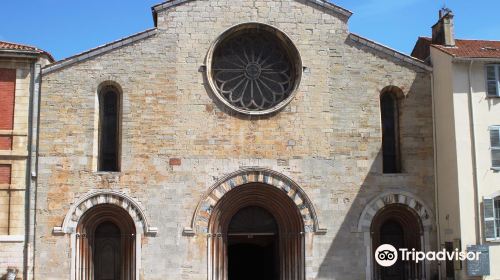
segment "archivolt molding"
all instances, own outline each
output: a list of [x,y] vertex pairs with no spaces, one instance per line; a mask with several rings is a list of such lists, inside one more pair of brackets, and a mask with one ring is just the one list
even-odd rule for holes
[[292,180],[286,176],[282,174],[272,170],[261,168],[248,168],[230,174],[221,179],[212,186],[204,195],[198,204],[193,217],[190,227],[184,228],[184,235],[194,235],[198,233],[208,234],[208,226],[211,213],[217,203],[226,193],[235,188],[244,188],[246,184],[253,183],[261,183],[263,187],[274,187],[284,192],[294,203],[300,211],[303,220],[304,228],[304,232],[313,232],[318,234],[322,234],[326,233],[326,229],[320,228],[315,210],[312,203],[302,188]]
[[54,227],[53,232],[56,234],[75,233],[76,229],[81,218],[88,210],[97,205],[106,204],[112,204],[120,207],[127,211],[133,220],[136,227],[137,234],[154,235],[158,232],[157,227],[153,227],[148,223],[147,218],[139,204],[131,197],[121,192],[110,190],[100,190],[91,192],[85,195],[72,204],[64,219],[63,223],[61,227]]
[[431,210],[422,200],[412,193],[396,190],[388,190],[378,195],[367,204],[362,212],[362,213],[358,222],[358,232],[369,232],[372,221],[377,212],[386,206],[393,204],[400,204],[405,205],[411,209],[420,217],[424,231],[429,231],[432,229],[433,221],[433,215]]

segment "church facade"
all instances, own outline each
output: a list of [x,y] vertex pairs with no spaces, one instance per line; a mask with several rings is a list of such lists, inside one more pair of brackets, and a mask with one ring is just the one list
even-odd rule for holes
[[374,265],[373,252],[378,245],[389,242],[425,251],[436,250],[431,82],[431,68],[421,61],[349,32],[348,23],[351,12],[323,0],[237,1],[173,0],[153,7],[154,28],[52,64],[43,69],[38,160],[34,276],[38,279],[362,279],[433,279],[438,271],[433,263],[412,264],[401,262],[389,269]]

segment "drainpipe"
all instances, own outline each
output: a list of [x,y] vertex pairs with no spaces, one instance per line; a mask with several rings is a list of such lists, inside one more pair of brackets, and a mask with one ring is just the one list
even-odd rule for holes
[[33,108],[33,97],[35,78],[35,69],[36,61],[30,64],[30,80],[29,93],[28,116],[27,146],[28,154],[25,175],[25,202],[24,200],[25,207],[25,239],[24,243],[23,264],[23,279],[28,279],[29,260],[29,255],[31,252],[29,246],[31,239],[31,232],[30,205],[31,175],[30,177],[31,169],[31,153],[30,153],[32,145],[32,124],[31,124]]
[[30,88],[31,92],[29,111],[28,142],[28,150],[27,177],[26,181],[28,186],[26,192],[26,237],[24,258],[24,279],[30,280],[34,278],[33,270],[34,268],[35,244],[35,232],[36,210],[36,199],[37,185],[36,176],[37,172],[38,144],[39,109],[39,99],[41,76],[41,65],[35,61],[32,65],[31,69],[32,79]]
[[471,138],[471,151],[473,170],[474,197],[475,208],[476,224],[475,222],[476,230],[476,244],[482,244],[482,237],[480,213],[479,193],[478,186],[477,163],[476,146],[476,142],[474,122],[474,107],[472,97],[473,90],[471,81],[473,60],[470,60],[468,70],[468,79],[469,89],[468,93],[469,109],[470,128]]
[[[434,82],[433,71],[430,74],[431,85],[432,113],[433,135],[433,149],[434,159],[433,157],[434,165],[434,185],[435,193],[434,191],[435,199],[435,219],[437,230],[437,250],[439,250],[441,245],[441,238],[439,212],[439,201],[438,182],[437,161],[438,163],[437,157],[438,148],[437,150],[436,129],[436,122],[435,115],[436,117],[435,102]],[[442,279],[441,276],[442,272],[441,271],[441,261],[438,264],[438,279]]]

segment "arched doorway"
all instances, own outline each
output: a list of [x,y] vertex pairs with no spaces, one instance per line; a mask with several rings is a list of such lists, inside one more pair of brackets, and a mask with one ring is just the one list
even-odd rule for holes
[[258,183],[251,183],[235,187],[224,195],[215,206],[211,212],[209,223],[209,238],[208,242],[209,256],[209,279],[226,280],[258,279],[267,280],[304,280],[304,257],[303,224],[301,215],[293,200],[282,191],[269,185]]
[[136,232],[134,222],[128,213],[118,206],[110,204],[102,204],[93,207],[85,213],[77,227],[77,250],[76,267],[78,267],[75,278],[79,280],[135,280],[135,236]]
[[[421,243],[423,231],[421,220],[414,211],[405,205],[396,203],[385,206],[373,218],[371,229],[373,252],[382,244],[389,244],[393,246],[398,250],[404,247],[410,251],[414,249],[418,251],[421,250]],[[397,262],[393,265],[389,267],[384,267],[380,266],[375,263],[374,269],[375,279],[380,280],[395,280],[418,279],[422,279],[422,265],[409,261],[402,261],[400,256]]]

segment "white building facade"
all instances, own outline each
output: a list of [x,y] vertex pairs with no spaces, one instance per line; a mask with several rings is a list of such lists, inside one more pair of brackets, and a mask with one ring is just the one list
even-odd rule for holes
[[[477,279],[500,279],[500,152],[499,148],[500,108],[500,68],[500,41],[460,40],[453,37],[453,14],[448,10],[442,10],[439,22],[433,27],[433,38],[419,38],[412,55],[429,62],[433,67],[433,105],[435,129],[436,184],[436,196],[438,216],[438,240],[442,248],[467,250],[471,245],[486,245],[489,250],[489,275],[478,276]],[[474,273],[467,262],[448,262],[441,265],[442,279],[474,279]]]

